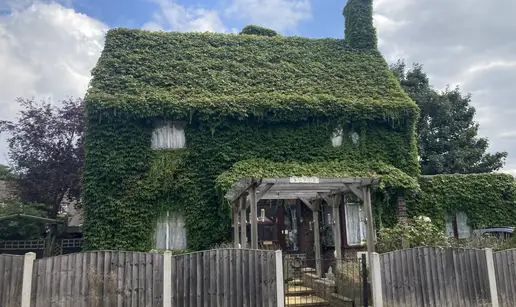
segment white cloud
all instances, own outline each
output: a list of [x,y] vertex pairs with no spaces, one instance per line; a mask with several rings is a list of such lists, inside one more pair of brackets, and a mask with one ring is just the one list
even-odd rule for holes
[[[0,0],[2,12],[0,16],[0,119],[13,119],[19,109],[14,101],[16,97],[43,99],[50,97],[55,101],[66,98],[67,96],[82,97],[87,89],[90,78],[90,72],[96,63],[103,47],[104,37],[107,26],[100,22],[54,2],[30,2],[25,0],[13,2]],[[5,136],[0,137],[0,163],[5,163],[7,151],[6,147]],[[15,2],[17,6],[10,6]]]
[[258,25],[271,28],[278,31],[291,30],[295,29],[300,22],[307,20],[311,18],[311,5],[309,0],[233,0],[226,12],[226,16],[236,19],[240,19]]
[[491,151],[509,151],[506,171],[516,169],[516,135],[511,131],[516,131],[516,106],[513,102],[516,92],[516,42],[513,38],[516,31],[516,21],[513,17],[516,7],[516,1],[510,0],[487,1],[481,0],[443,0],[425,1],[403,0],[375,0],[375,24],[378,29],[380,50],[390,62],[403,57],[408,63],[417,62],[423,64],[432,84],[438,88],[442,88],[447,84],[459,84],[463,92],[473,93],[472,104],[477,108],[477,119],[480,124],[480,133],[488,137],[491,145]]
[[152,21],[144,24],[143,28],[152,31],[167,30],[183,32],[227,32],[228,30],[224,25],[217,11],[204,9],[205,8],[195,8],[185,7],[177,3],[173,0],[152,0],[159,6],[160,11],[155,13]]

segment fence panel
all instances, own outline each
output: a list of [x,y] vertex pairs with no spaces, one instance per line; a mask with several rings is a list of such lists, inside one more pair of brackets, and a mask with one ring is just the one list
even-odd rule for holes
[[494,253],[493,257],[495,267],[496,279],[499,301],[501,307],[511,307],[516,306],[516,249],[508,250]]
[[474,306],[491,306],[490,294],[487,270],[486,251],[473,249],[437,248],[426,248],[422,247],[381,254],[380,259],[383,298],[386,306],[412,307],[439,306],[461,307]]
[[172,305],[178,307],[190,307],[219,306],[223,307],[240,306],[273,307],[277,306],[275,251],[239,249],[218,249],[189,254],[174,256],[172,260]]
[[21,304],[22,282],[23,277],[24,257],[16,255],[10,255],[0,254],[0,306],[5,307],[19,307]]
[[147,253],[108,251],[100,251],[65,255],[35,260],[33,271],[31,307],[45,307],[58,306],[66,307],[135,306],[162,306],[163,280],[163,255]]

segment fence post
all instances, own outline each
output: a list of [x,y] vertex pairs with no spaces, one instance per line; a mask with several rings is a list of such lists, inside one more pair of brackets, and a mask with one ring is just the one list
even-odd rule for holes
[[277,296],[277,306],[280,307],[284,307],[285,305],[284,285],[283,266],[283,260],[282,251],[278,249],[275,253],[276,273]]
[[491,248],[485,248],[484,250],[486,255],[487,267],[489,285],[492,305],[492,307],[499,307],[499,305],[497,287],[495,269],[493,256],[493,252]]
[[36,254],[32,252],[24,254],[23,280],[22,278],[22,288],[21,307],[30,307],[31,303],[32,283],[33,268],[35,257],[36,259]]
[[383,307],[383,301],[382,286],[381,277],[380,258],[380,254],[374,252],[370,254],[371,259],[370,260],[371,266],[370,270],[371,278],[371,283],[373,302],[373,307]]
[[168,250],[164,252],[163,267],[163,279],[164,277],[163,284],[163,307],[172,307],[172,275],[171,277],[172,271],[172,252]]

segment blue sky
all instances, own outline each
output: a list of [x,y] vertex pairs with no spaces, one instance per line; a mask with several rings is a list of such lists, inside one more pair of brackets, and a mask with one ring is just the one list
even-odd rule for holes
[[[90,71],[95,65],[102,50],[106,31],[114,27],[142,28],[149,30],[235,32],[252,23],[274,29],[284,35],[294,35],[317,38],[322,37],[342,38],[344,34],[344,19],[342,15],[346,0],[0,0],[0,119],[14,120],[19,109],[15,97],[43,99],[51,98],[55,102],[70,96],[81,97],[85,94],[91,77]],[[453,87],[459,84],[462,91],[473,95],[472,104],[477,110],[476,120],[480,123],[480,134],[489,138],[491,151],[509,151],[509,157],[504,171],[516,174],[516,107],[514,100],[516,93],[516,45],[512,39],[516,30],[516,0],[374,0],[374,18],[379,40],[379,49],[390,64],[403,57],[409,64],[415,62],[423,64],[432,85],[441,90],[448,84]],[[7,163],[7,147],[5,135],[0,135],[0,163]]]
[[[66,6],[72,6],[76,11],[87,15],[103,22],[110,27],[121,27],[140,28],[147,22],[152,19],[153,14],[160,10],[160,6],[157,2],[150,0],[74,0],[71,2],[62,2]],[[343,37],[344,23],[343,17],[341,13],[346,1],[338,0],[321,0],[317,1],[310,1],[311,17],[304,20],[297,25],[296,29],[279,30],[286,35],[294,35],[310,37]],[[220,12],[224,12],[230,4],[230,0],[177,0],[176,3],[184,7],[195,8],[203,8],[209,10]],[[250,22],[242,20],[220,13],[221,19],[228,28],[236,29],[240,29]]]

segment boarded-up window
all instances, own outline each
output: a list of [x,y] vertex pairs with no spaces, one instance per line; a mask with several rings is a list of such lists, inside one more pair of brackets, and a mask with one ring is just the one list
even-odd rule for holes
[[178,213],[173,213],[171,212],[164,215],[159,219],[158,218],[155,236],[156,240],[156,244],[155,248],[159,250],[163,250],[167,249],[172,250],[183,250],[187,248],[187,242],[185,224],[184,219],[182,215]]
[[154,129],[152,136],[151,147],[154,149],[176,149],[185,148],[185,142],[186,144],[184,128],[183,124],[174,122],[159,122]]
[[465,239],[470,238],[472,230],[469,224],[468,218],[465,212],[458,212],[454,215],[446,214],[445,217],[446,228],[446,232],[447,236],[451,237],[455,237],[461,239]]
[[356,203],[346,203],[345,206],[346,230],[347,238],[347,243],[351,246],[356,245],[360,245],[362,241],[366,238],[366,231],[364,215],[361,205]]

